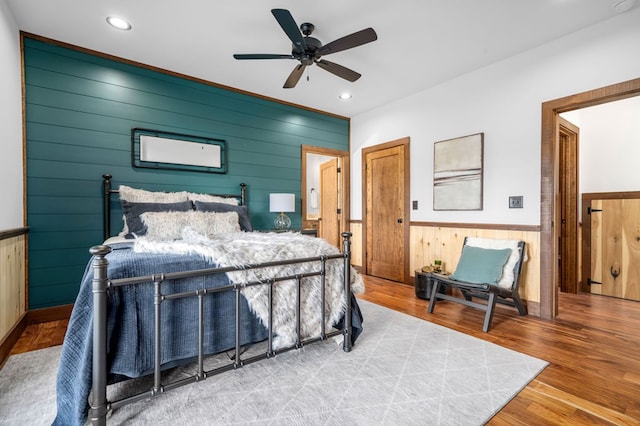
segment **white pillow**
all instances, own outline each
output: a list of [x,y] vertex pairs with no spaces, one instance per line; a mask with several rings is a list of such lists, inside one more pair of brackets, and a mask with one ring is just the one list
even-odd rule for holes
[[176,192],[157,192],[138,189],[123,185],[120,185],[119,190],[119,196],[121,200],[125,200],[130,202],[139,203],[143,202],[148,203],[171,203],[189,201],[188,194],[186,191]]
[[226,204],[235,206],[239,205],[238,199],[233,197],[224,197],[207,194],[197,193],[187,193],[188,199],[194,202],[196,201],[205,202],[213,202]]
[[199,234],[203,234],[210,238],[216,235],[234,232],[240,232],[239,220],[237,212],[228,212],[222,213],[194,211],[186,212],[149,212],[141,214],[141,219],[148,229],[145,235],[151,238],[165,240],[172,240],[181,239],[183,229],[189,227]]
[[[517,240],[496,239],[472,237],[467,237],[466,241],[466,245],[489,249],[499,249],[510,248],[512,251],[503,269],[502,276],[498,282],[497,285],[503,288],[511,288],[513,284],[515,277],[513,270],[520,257],[520,250],[518,246],[519,241]],[[523,258],[524,263],[527,259],[526,252]]]

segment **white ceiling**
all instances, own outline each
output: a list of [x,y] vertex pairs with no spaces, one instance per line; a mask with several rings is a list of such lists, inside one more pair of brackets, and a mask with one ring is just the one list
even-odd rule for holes
[[[622,0],[328,0],[319,1],[283,0],[269,2],[259,0],[6,0],[21,30],[75,45],[285,101],[349,117],[414,93],[610,18],[617,14],[611,5]],[[291,43],[270,12],[272,8],[288,9],[298,24],[309,21],[315,25],[313,36],[325,43],[365,28],[374,27],[379,39],[373,43],[323,57],[363,74],[357,82],[349,83],[315,66],[308,67],[309,82],[304,75],[294,89],[283,89],[282,85],[298,61],[288,59],[239,61],[231,57],[235,53],[291,53]],[[105,22],[107,15],[118,15],[130,21],[134,28],[127,32],[112,29]],[[350,101],[339,101],[338,94],[348,90],[354,95]]]

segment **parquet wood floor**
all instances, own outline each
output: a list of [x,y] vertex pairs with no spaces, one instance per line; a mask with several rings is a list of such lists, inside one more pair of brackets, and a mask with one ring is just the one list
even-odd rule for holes
[[[551,364],[495,416],[488,425],[557,425],[561,424],[640,425],[640,318],[640,302],[636,302],[585,294],[560,294],[559,315],[552,322],[533,317],[521,317],[511,308],[499,306],[496,310],[491,330],[487,334],[481,331],[483,312],[462,305],[439,301],[434,314],[427,314],[428,301],[416,298],[413,287],[372,277],[365,276],[366,292],[360,298],[409,314],[547,361]],[[49,323],[29,325],[12,350],[13,354],[61,344],[68,321],[57,321]]]

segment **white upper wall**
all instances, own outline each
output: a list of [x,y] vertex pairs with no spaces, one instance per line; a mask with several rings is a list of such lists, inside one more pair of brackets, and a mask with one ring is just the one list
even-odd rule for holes
[[[640,6],[630,12],[511,58],[382,107],[351,118],[352,173],[351,178],[351,219],[362,220],[361,162],[362,148],[409,136],[411,140],[411,178],[410,199],[419,201],[419,210],[411,210],[411,221],[540,225],[541,152],[541,104],[546,101],[640,77]],[[482,211],[432,211],[433,161],[433,142],[479,132],[484,132],[484,207]],[[524,195],[524,209],[508,209],[509,195]],[[636,168],[625,170],[621,180],[636,179]],[[604,167],[618,168],[617,164],[608,164]]]
[[23,144],[22,131],[21,71],[19,30],[12,14],[4,0],[0,0],[0,64],[0,105],[0,199],[2,203],[0,210],[0,231],[22,227],[23,223],[23,161],[22,148]]
[[590,193],[632,191],[640,191],[640,174],[632,171],[640,169],[640,96],[560,114],[566,119],[580,128],[579,143],[579,193]]

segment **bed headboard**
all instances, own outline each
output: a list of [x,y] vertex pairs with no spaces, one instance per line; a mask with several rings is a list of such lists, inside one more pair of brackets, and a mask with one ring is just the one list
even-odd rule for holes
[[[111,221],[111,196],[120,192],[116,189],[112,189],[111,184],[112,174],[103,174],[103,203],[104,207],[103,216],[103,233],[104,241],[110,237]],[[246,183],[240,183],[240,193],[236,194],[208,194],[211,195],[226,198],[234,198],[238,199],[240,205],[246,206]]]

